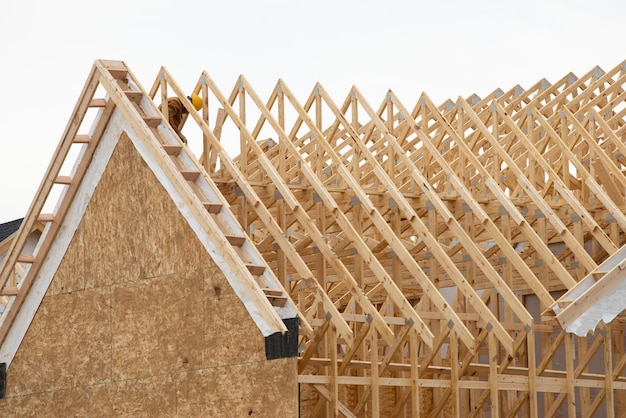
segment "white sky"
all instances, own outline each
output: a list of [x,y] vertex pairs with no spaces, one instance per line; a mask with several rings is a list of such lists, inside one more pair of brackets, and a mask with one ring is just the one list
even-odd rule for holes
[[624,33],[625,1],[534,0],[512,1],[333,0],[297,1],[275,0],[215,1],[114,0],[100,1],[70,0],[33,0],[26,2],[5,0],[0,6],[0,218],[0,223],[23,217],[31,203],[96,58],[124,60],[146,90],[150,88],[161,66],[165,66],[184,90],[191,90],[204,69],[227,94],[242,73],[264,99],[281,77],[303,103],[318,80],[339,103],[355,84],[372,104],[379,104],[389,88],[410,108],[424,91],[437,103],[475,93],[482,97],[499,87],[506,91],[517,84],[527,88],[544,77],[553,83],[571,71],[579,77],[597,65],[608,71],[626,59],[626,37]]

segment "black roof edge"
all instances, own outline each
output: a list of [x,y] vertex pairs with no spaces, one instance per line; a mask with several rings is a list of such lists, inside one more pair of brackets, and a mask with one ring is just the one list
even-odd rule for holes
[[24,218],[20,218],[4,223],[0,223],[0,242],[4,241],[7,238],[16,232],[19,228]]

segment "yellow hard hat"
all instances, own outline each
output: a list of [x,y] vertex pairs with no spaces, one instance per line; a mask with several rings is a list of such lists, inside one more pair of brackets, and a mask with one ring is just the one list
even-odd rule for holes
[[198,111],[202,109],[202,100],[198,95],[194,94],[191,94],[193,95],[187,97],[191,102],[194,108]]

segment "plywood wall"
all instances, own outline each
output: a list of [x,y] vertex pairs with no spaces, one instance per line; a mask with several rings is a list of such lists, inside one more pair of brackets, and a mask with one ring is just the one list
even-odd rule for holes
[[0,401],[1,416],[231,416],[297,416],[297,374],[295,358],[266,361],[263,337],[221,272],[211,260],[156,179],[135,151],[129,139],[123,134],[56,275],[9,369],[6,398]]

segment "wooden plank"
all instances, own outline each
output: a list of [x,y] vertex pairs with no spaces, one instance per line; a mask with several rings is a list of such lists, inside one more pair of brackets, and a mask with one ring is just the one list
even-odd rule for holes
[[19,291],[17,287],[15,286],[8,286],[1,289],[0,290],[0,296],[17,296]]
[[264,265],[246,264],[246,267],[250,273],[254,276],[260,276],[264,273],[266,268]]
[[220,213],[223,207],[222,203],[205,202],[203,204],[207,211],[212,214],[216,214]]
[[575,375],[574,374],[574,365],[575,357],[574,338],[573,334],[567,334],[564,341],[565,349],[566,372],[567,378],[566,384],[567,392],[567,401],[568,416],[572,417],[576,416],[576,396],[574,382]]
[[283,290],[279,289],[263,288],[262,287],[263,292],[268,296],[280,296],[284,295],[284,294]]
[[288,297],[287,297],[282,289],[277,289],[261,288],[272,305],[278,307],[284,307],[287,301],[288,301]]
[[72,184],[72,177],[63,175],[60,175],[55,178],[54,183],[57,184],[69,185]]
[[141,100],[143,97],[143,92],[139,91],[126,91],[124,92],[131,102],[138,104],[139,104]]
[[285,296],[278,296],[268,295],[267,298],[270,302],[272,306],[279,307],[284,307],[289,299]]
[[163,120],[160,116],[144,116],[143,118],[144,122],[149,126],[147,127],[153,128],[157,127]]
[[226,239],[228,240],[230,244],[237,247],[241,247],[247,238],[243,236],[231,235],[226,235]]
[[[588,388],[580,388],[579,391],[580,399],[579,410],[583,416],[592,416],[589,412],[589,408],[591,404],[590,391]],[[587,353],[588,349],[587,338],[585,337],[579,337],[575,339],[578,349],[578,357],[584,357]],[[588,367],[583,368],[583,372],[589,372]]]
[[196,181],[201,173],[199,171],[187,170],[182,170],[180,171],[184,179],[188,181]]
[[378,418],[380,415],[380,377],[379,372],[378,349],[378,339],[377,332],[375,327],[371,327],[370,342],[371,375],[371,391],[372,393],[371,398],[372,412],[371,414],[372,418]]
[[411,380],[412,382],[410,391],[404,391],[411,394],[411,403],[412,417],[417,418],[421,417],[420,404],[419,369],[419,344],[416,332],[411,331],[409,335],[410,335],[409,343],[411,368]]
[[[612,338],[613,346],[612,355],[615,360],[621,359],[625,356],[624,343],[624,323],[612,326],[612,332],[614,332],[614,338]],[[626,416],[626,392],[622,391],[617,391],[616,395],[617,399],[617,416],[619,417]],[[612,380],[621,375],[621,370],[620,369],[618,372],[612,371]],[[614,366],[613,370],[614,370],[619,366]]]
[[105,107],[107,103],[106,99],[98,98],[100,99],[91,99],[90,104],[89,102],[89,107],[102,108],[104,108]]
[[35,257],[31,254],[20,254],[17,259],[17,262],[22,263],[30,264],[34,263],[35,259]]
[[182,149],[182,145],[178,144],[165,144],[164,143],[163,148],[168,155],[173,156],[178,156]]
[[494,334],[489,331],[488,338],[489,366],[489,387],[491,406],[491,417],[500,417],[500,404],[498,382],[498,361],[499,363],[497,345],[498,343]]
[[331,326],[328,331],[330,359],[330,391],[331,397],[329,401],[329,409],[331,413],[331,416],[339,416],[339,385],[337,380],[338,374],[338,361],[337,363],[338,355],[338,350],[337,331],[335,327]]
[[48,213],[42,213],[37,217],[37,221],[45,223],[52,222],[56,219],[55,218],[54,214]]
[[90,142],[91,138],[89,135],[76,135],[73,142],[79,144],[86,144]]
[[604,345],[604,359],[605,381],[605,392],[606,418],[614,418],[615,416],[614,387],[613,389],[613,359],[612,330],[610,326],[605,327],[606,334],[603,339]]
[[109,68],[109,71],[112,77],[117,80],[125,80],[126,77],[128,73],[128,70],[124,68]]
[[526,336],[527,340],[528,366],[528,388],[529,414],[530,418],[539,418],[538,406],[537,387],[536,379],[537,375],[536,366],[536,354],[537,348],[535,342],[535,332],[531,330]]

